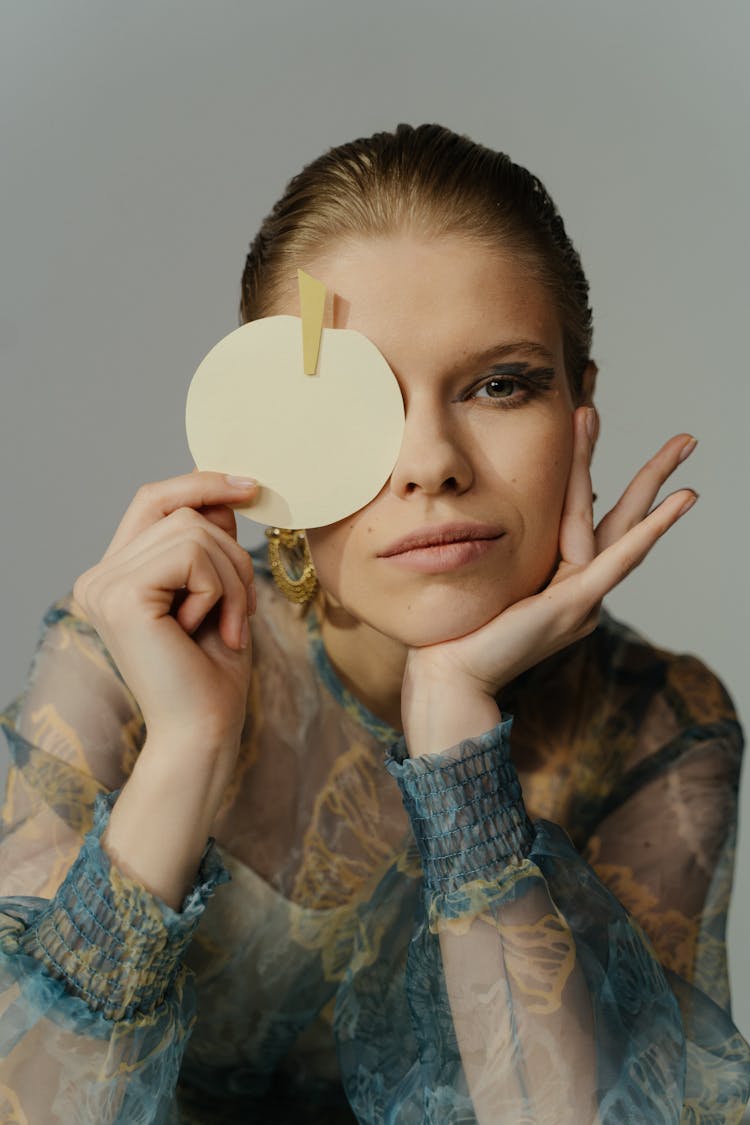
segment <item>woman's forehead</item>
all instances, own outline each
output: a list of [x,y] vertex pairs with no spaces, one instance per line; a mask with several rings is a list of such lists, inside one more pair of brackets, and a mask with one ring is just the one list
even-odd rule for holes
[[[401,353],[451,351],[452,358],[523,340],[562,357],[562,343],[558,312],[548,290],[519,258],[456,235],[427,238],[404,233],[388,237],[344,241],[307,260],[304,267],[333,291],[333,328],[351,328],[369,336],[386,355],[390,349]],[[297,297],[291,294],[288,307],[279,310],[298,314]]]

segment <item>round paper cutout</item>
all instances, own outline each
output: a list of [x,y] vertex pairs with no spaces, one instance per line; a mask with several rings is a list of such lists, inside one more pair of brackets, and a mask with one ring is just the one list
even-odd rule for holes
[[390,475],[398,457],[404,426],[403,400],[397,380],[384,357],[367,337],[351,329],[322,329],[316,375],[306,375],[303,370],[301,319],[291,316],[274,316],[247,323],[223,338],[205,357],[190,383],[186,407],[186,429],[189,448],[198,469],[254,477],[261,486],[257,502],[236,511],[254,521],[287,528],[311,528],[333,523],[360,509],[376,496]]

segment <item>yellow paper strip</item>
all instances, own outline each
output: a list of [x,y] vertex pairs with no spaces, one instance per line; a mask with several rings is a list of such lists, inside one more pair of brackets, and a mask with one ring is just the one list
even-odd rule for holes
[[314,375],[316,371],[321,337],[326,307],[326,289],[325,284],[315,279],[298,268],[298,282],[302,325],[303,365],[305,374]]

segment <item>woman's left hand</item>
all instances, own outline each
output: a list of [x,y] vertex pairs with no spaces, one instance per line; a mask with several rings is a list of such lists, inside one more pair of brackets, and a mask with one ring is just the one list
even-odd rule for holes
[[[636,475],[613,507],[594,528],[590,463],[594,443],[587,429],[588,408],[580,407],[574,413],[574,451],[561,520],[559,540],[560,563],[550,582],[538,593],[513,604],[481,628],[455,640],[409,650],[402,697],[404,702],[443,690],[455,700],[457,695],[493,698],[502,687],[524,671],[593,631],[598,622],[602,599],[642,562],[657,541],[698,498],[691,489],[680,489],[649,511],[660,488],[695,445],[695,440],[685,433],[672,437]],[[405,732],[410,719],[404,714]]]

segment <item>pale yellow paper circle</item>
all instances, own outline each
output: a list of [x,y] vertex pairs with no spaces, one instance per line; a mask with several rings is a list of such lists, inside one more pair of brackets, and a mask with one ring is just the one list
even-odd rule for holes
[[311,528],[335,522],[360,509],[376,496],[390,475],[398,457],[404,426],[403,402],[398,382],[384,357],[366,336],[351,330],[323,328],[316,375],[306,375],[303,370],[301,320],[295,316],[274,316],[247,323],[224,338],[208,353],[192,379],[187,396],[186,428],[189,447],[197,468],[256,478],[262,487],[257,502],[236,510],[254,521],[289,528]]

